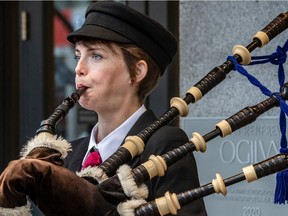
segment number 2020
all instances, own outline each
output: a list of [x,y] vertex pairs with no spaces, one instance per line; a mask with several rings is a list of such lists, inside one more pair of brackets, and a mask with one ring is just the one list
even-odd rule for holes
[[261,216],[261,211],[259,207],[243,207],[243,216]]

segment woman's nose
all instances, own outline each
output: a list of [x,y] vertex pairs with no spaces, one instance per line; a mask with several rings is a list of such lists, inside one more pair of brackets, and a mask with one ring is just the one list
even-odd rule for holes
[[77,63],[76,67],[75,68],[76,75],[81,76],[86,75],[87,73],[87,69],[85,61],[80,58]]

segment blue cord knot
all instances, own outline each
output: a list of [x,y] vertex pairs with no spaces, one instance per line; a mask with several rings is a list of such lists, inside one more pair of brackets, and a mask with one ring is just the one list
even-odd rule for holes
[[285,63],[287,58],[287,54],[285,53],[288,51],[283,48],[279,46],[278,46],[276,50],[276,52],[272,53],[269,58],[269,60],[272,64],[277,65],[283,64]]
[[269,62],[275,65],[279,65],[279,66],[285,63],[287,58],[287,54],[286,54],[288,50],[288,40],[287,40],[284,45],[283,47],[278,46],[276,49],[276,51],[270,55],[258,56],[252,56],[252,60],[254,60],[248,65],[252,65],[268,63]]

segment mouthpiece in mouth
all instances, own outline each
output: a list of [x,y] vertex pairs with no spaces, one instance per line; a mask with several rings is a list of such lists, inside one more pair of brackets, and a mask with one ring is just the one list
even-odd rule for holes
[[79,97],[87,90],[87,87],[81,87],[83,88],[79,88],[76,92],[77,95],[78,93]]
[[75,102],[73,103],[77,103],[81,96],[87,89],[87,87],[82,87],[84,88],[80,88],[75,91],[77,92],[72,93],[71,97],[70,98]]

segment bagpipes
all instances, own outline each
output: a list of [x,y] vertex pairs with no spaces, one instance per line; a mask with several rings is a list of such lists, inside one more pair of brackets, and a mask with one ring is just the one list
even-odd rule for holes
[[[105,184],[113,184],[122,186],[120,182],[126,179],[120,174],[115,174],[123,165],[142,153],[145,147],[145,144],[155,131],[167,124],[179,115],[184,118],[189,112],[188,104],[197,102],[206,94],[225,79],[227,74],[235,68],[237,64],[249,64],[251,60],[251,52],[258,47],[262,47],[279,34],[288,28],[288,12],[280,14],[270,23],[253,37],[253,41],[245,47],[238,45],[233,48],[233,59],[229,59],[221,65],[216,67],[197,83],[187,91],[186,96],[182,99],[177,97],[170,100],[171,108],[161,116],[157,120],[135,136],[131,136],[127,137],[124,144],[109,158],[97,167],[93,168],[92,176],[101,184],[105,181]],[[191,141],[161,156],[151,156],[147,162],[133,169],[127,174],[135,183],[138,186],[157,176],[163,176],[168,167],[176,162],[189,153],[196,151],[205,151],[207,142],[218,136],[225,136],[230,134],[234,131],[255,121],[258,116],[276,106],[280,106],[281,100],[288,100],[286,83],[279,94],[270,96],[267,100],[263,101],[257,105],[245,108],[229,118],[217,124],[216,129],[203,136],[194,132]],[[143,204],[145,201],[134,207],[126,213],[120,213],[126,215],[164,215],[169,213],[176,214],[181,205],[184,205],[195,200],[216,192],[226,193],[225,187],[246,179],[250,181],[281,171],[287,168],[287,154],[281,154],[244,169],[243,173],[237,175],[224,180],[217,173],[217,178],[210,184],[178,194],[179,195],[166,193],[164,198],[159,198],[154,202]],[[85,91],[85,89],[80,89],[64,100],[61,105],[57,107],[55,111],[48,119],[41,122],[41,126],[37,132],[37,139],[42,140],[42,144],[34,146],[32,148],[49,146],[50,142],[54,142],[55,136],[55,128],[57,123],[66,116],[69,111],[78,101],[80,97]],[[145,199],[145,196],[127,192],[127,189],[123,189],[119,188],[119,193],[123,193],[117,201],[120,209],[125,208],[125,201],[129,202],[129,198],[136,199]],[[70,146],[66,146],[65,150],[59,149],[63,157],[66,156]],[[32,150],[28,146],[26,153]],[[21,155],[25,157],[27,153]],[[127,212],[126,208],[123,212]]]

